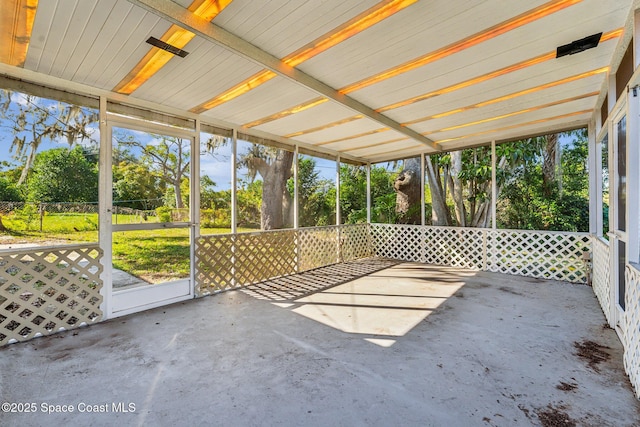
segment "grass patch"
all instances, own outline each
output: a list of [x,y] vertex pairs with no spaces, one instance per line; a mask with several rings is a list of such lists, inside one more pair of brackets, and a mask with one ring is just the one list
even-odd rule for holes
[[[113,266],[150,283],[158,283],[190,277],[190,242],[188,228],[172,228],[174,229],[140,230],[113,233]],[[11,232],[1,234],[0,243],[8,245],[19,243],[30,243],[36,245],[45,245],[87,243],[97,243],[99,239],[97,224],[97,214],[51,214],[44,217],[43,232],[28,227],[19,219],[12,216],[2,217],[3,222]],[[230,228],[202,228],[201,235],[231,233]],[[118,215],[118,223],[140,223],[140,217],[132,215]],[[256,231],[252,229],[240,228],[239,232]],[[96,225],[92,225],[95,219]]]
[[125,271],[150,283],[158,283],[190,277],[190,252],[189,229],[182,229],[150,230],[142,230],[113,233],[113,264],[115,268]]
[[[98,213],[50,213],[46,212],[41,216],[37,211],[30,215],[25,214],[18,211],[2,217],[3,225],[12,232],[37,232],[46,234],[57,233],[75,233],[85,231],[97,231],[99,227]],[[158,223],[158,217],[150,215],[146,216],[136,215],[113,214],[111,223],[116,224]]]

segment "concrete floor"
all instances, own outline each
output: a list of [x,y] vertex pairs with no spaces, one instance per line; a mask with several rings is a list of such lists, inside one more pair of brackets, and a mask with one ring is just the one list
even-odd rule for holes
[[[0,401],[34,405],[35,413],[0,413],[1,426],[61,425],[126,426],[524,426],[535,425],[640,426],[640,408],[622,368],[622,349],[614,331],[608,328],[591,289],[587,286],[408,263],[398,264],[366,261],[333,267],[142,313],[0,349]],[[74,412],[45,413],[49,405],[68,405]]]

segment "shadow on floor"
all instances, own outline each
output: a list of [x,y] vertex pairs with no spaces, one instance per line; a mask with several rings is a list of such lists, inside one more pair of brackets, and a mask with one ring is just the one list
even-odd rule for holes
[[357,279],[399,264],[401,261],[379,258],[369,258],[371,259],[358,260],[322,267],[302,273],[269,280],[241,288],[242,292],[259,299],[274,301],[290,301]]
[[[0,399],[4,402],[34,402],[38,408],[36,413],[0,413],[1,426],[83,425],[102,426],[346,426],[423,426],[638,426],[640,407],[622,367],[622,348],[614,331],[604,326],[604,317],[590,287],[546,280],[533,280],[507,275],[409,263],[392,263],[387,269],[369,259],[361,265],[337,266],[295,277],[299,285],[279,281],[154,309],[83,328],[0,348]],[[72,405],[74,412],[44,413],[41,405]],[[106,412],[86,411],[92,409],[109,408]],[[251,289],[259,299],[247,295]]]

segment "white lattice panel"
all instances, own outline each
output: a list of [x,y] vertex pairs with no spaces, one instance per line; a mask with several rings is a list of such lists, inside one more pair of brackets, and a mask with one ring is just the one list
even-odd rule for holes
[[373,246],[374,254],[379,257],[409,261],[418,262],[424,262],[424,234],[426,227],[411,225],[371,224],[371,232],[373,240]]
[[473,228],[449,227],[424,227],[424,262],[431,264],[451,266],[466,268],[476,270],[482,269],[484,264],[485,239],[485,231],[480,229]]
[[585,267],[582,257],[583,248],[589,248],[590,239],[588,235],[579,233],[547,232],[541,231],[489,230],[487,242],[487,267],[489,271],[565,281],[576,283],[584,283],[586,279]]
[[291,230],[273,231],[254,233],[243,233],[235,235],[235,275],[236,285],[241,286],[266,280],[272,278],[295,273],[297,269],[296,248],[296,232]]
[[299,271],[305,271],[339,262],[338,255],[338,226],[327,226],[329,227],[305,228],[298,230],[299,254]]
[[365,258],[372,256],[372,248],[371,237],[368,224],[354,224],[352,225],[344,225],[340,227],[340,236],[342,261],[348,261]]
[[625,306],[625,310],[623,318],[624,326],[624,345],[625,349],[624,354],[624,363],[625,369],[636,392],[636,396],[640,398],[640,272],[635,266],[627,265],[625,273],[626,281]]
[[100,293],[102,286],[100,276],[102,269],[100,262],[102,255],[98,245],[73,245],[6,252],[0,253],[0,346],[15,341],[23,341],[39,335],[47,335],[62,330],[69,330],[83,325],[101,321],[103,313],[100,308],[103,299]]
[[[260,282],[275,277],[280,277],[329,265],[339,262],[339,242],[342,246],[344,260],[352,260],[370,257],[372,253],[370,236],[367,224],[305,228],[298,230],[283,230],[236,234],[201,236],[196,243],[196,296],[205,296],[214,292]],[[338,237],[340,233],[341,238],[340,243]]]
[[610,291],[611,293],[610,273],[609,244],[597,238],[592,238],[592,268],[593,272],[592,281],[592,287],[595,294],[605,315],[607,322],[611,324],[611,310]]
[[196,260],[196,296],[203,296],[208,295],[214,292],[229,289],[234,287],[233,273],[234,266],[233,261],[233,250],[235,236],[228,234],[223,235],[218,235],[202,236],[196,240],[195,256]]
[[433,264],[453,266],[474,269],[482,269],[484,264],[484,230],[470,228],[423,226],[376,224],[371,226],[374,239],[375,254],[382,257]]

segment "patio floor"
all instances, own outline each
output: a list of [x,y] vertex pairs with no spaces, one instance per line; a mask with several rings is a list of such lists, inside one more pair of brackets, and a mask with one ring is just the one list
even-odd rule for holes
[[[536,425],[633,426],[640,420],[640,402],[635,398],[622,368],[622,348],[614,331],[608,328],[590,286],[386,260],[365,260],[325,268],[193,301],[177,304],[0,349],[0,394],[2,402],[34,403],[35,413],[0,413],[0,426],[56,425],[255,426],[287,425],[324,426],[519,426]],[[68,405],[74,412],[45,413],[49,405]]]

